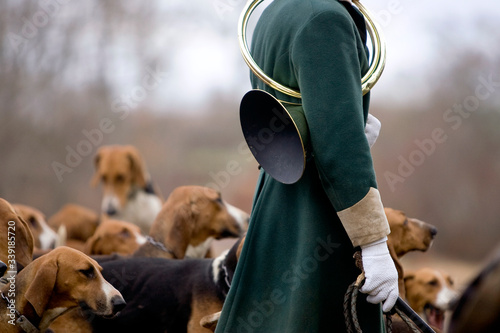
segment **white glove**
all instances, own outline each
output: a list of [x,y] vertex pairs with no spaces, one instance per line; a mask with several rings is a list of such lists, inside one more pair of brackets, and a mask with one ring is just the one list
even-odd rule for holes
[[373,145],[376,141],[379,135],[381,127],[381,123],[377,118],[370,114],[368,114],[368,115],[365,128],[365,134],[367,138],[370,147],[374,146]]
[[383,311],[387,312],[392,309],[399,295],[398,286],[398,274],[394,263],[389,253],[386,241],[387,241],[387,236],[379,240],[361,247],[361,255],[365,276],[365,280],[364,284],[360,290],[363,293],[368,294],[367,301],[371,303],[376,304],[383,302]]

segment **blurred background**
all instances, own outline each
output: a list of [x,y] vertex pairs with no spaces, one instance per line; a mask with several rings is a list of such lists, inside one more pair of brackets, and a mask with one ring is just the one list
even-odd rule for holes
[[[0,4],[0,195],[11,202],[32,205],[50,216],[66,203],[77,203],[99,211],[101,196],[100,188],[90,188],[93,171],[93,157],[99,146],[110,144],[133,144],[141,151],[154,181],[166,197],[175,186],[190,184],[212,186],[220,190],[227,201],[249,211],[258,171],[256,163],[245,148],[239,125],[238,108],[242,96],[249,88],[249,71],[240,55],[236,34],[237,21],[245,0],[89,1],[50,0],[40,1],[9,0]],[[408,264],[426,264],[430,259],[464,269],[461,274],[470,274],[498,243],[500,232],[500,36],[500,3],[496,1],[366,0],[365,4],[376,16],[387,39],[388,58],[385,73],[372,92],[371,112],[382,121],[382,132],[372,152],[384,204],[437,226],[439,233],[433,247],[427,254],[409,254]],[[237,166],[237,173],[226,177],[229,162]]]

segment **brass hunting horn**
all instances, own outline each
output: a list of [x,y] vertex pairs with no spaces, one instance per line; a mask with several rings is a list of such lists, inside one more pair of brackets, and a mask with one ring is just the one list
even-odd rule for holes
[[[291,103],[279,100],[263,90],[253,89],[244,95],[240,105],[240,121],[244,137],[252,153],[257,161],[268,174],[275,179],[285,184],[292,184],[298,181],[304,172],[306,161],[306,151],[309,139],[309,132],[301,104]],[[357,0],[353,0],[356,6],[364,16],[366,22],[367,30],[371,40],[373,57],[369,69],[362,79],[361,84],[363,95],[367,93],[376,83],[381,75],[385,66],[386,55],[385,42],[376,23],[371,17],[369,11]],[[300,92],[282,85],[271,78],[257,65],[249,51],[246,36],[247,25],[250,17],[255,8],[265,0],[248,0],[240,16],[238,24],[238,39],[241,52],[246,63],[254,74],[268,86],[284,94],[301,99]]]

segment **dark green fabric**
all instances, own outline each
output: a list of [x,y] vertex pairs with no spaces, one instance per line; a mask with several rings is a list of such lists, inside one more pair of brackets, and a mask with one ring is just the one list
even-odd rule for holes
[[[266,22],[257,26],[252,43],[252,54],[263,70],[277,81],[293,88],[301,90],[302,101],[310,131],[313,151],[325,189],[337,211],[351,207],[366,195],[370,187],[377,188],[370,151],[364,132],[364,125],[368,110],[368,96],[365,96],[365,109],[360,86],[362,69],[366,70],[368,66],[364,48],[354,23],[346,9],[335,0],[301,1],[294,0],[288,1],[279,0],[272,3],[262,16],[260,22]],[[298,101],[269,87],[253,76],[252,85],[276,95],[277,98],[287,101]]]
[[[256,189],[249,228],[238,266],[216,332],[220,333],[257,332],[282,333],[305,332],[344,332],[345,328],[342,305],[344,293],[359,273],[352,259],[353,247],[335,212],[350,207],[362,199],[376,183],[369,147],[363,130],[368,111],[368,96],[363,97],[361,91],[361,75],[368,67],[364,46],[353,20],[346,9],[335,0],[275,0],[262,14],[252,39],[252,55],[266,73],[281,83],[300,90],[303,97],[302,101],[311,135],[312,154],[308,159],[304,175],[297,183],[290,185],[280,184],[262,171]],[[361,296],[358,309],[364,332],[382,332],[383,328],[380,307],[366,302]],[[252,76],[252,85],[270,92],[281,100],[296,101],[288,96],[275,92]]]

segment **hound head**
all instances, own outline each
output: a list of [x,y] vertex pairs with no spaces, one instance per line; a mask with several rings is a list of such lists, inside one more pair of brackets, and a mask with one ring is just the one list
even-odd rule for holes
[[100,224],[93,236],[88,239],[85,245],[85,253],[89,255],[107,255],[115,253],[126,255],[134,253],[142,244],[146,243],[146,237],[142,235],[139,227],[131,223],[122,221],[109,219]]
[[204,257],[212,240],[228,237],[240,237],[246,230],[248,226],[249,215],[241,210],[229,204],[222,199],[220,193],[210,188],[197,186],[184,186],[174,189],[161,210],[151,228],[150,236],[165,243],[175,254],[177,258],[183,258],[189,245],[195,257]]
[[391,232],[388,237],[389,246],[393,246],[396,254],[400,257],[411,251],[427,251],[430,247],[434,238],[437,233],[437,229],[432,225],[422,221],[412,218],[408,218],[404,212],[385,207],[385,212],[390,226]]
[[455,299],[459,296],[453,285],[453,281],[449,275],[437,270],[429,268],[423,268],[414,272],[407,273],[404,278],[406,293],[406,297],[411,307],[418,313],[423,313],[425,318],[429,324],[442,330],[444,323],[445,311],[449,310]]
[[30,303],[46,327],[57,316],[72,308],[79,306],[89,309],[98,315],[111,316],[115,314],[125,306],[125,302],[119,291],[104,279],[101,273],[102,269],[97,262],[79,251],[64,246],[57,248],[35,260],[20,273],[18,279],[25,279],[29,282],[24,297]]
[[194,187],[189,189],[190,195],[190,203],[191,211],[195,219],[196,227],[198,230],[205,229],[212,238],[219,239],[229,237],[240,237],[248,228],[249,215],[245,212],[222,199],[221,193],[213,189],[205,187]]
[[92,183],[96,187],[100,182],[103,187],[103,192],[102,209],[103,213],[109,216],[114,216],[119,215],[126,204],[130,195],[132,195],[137,188],[146,188],[146,170],[141,156],[136,148],[132,146],[123,146],[113,145],[111,146],[104,146],[99,149],[94,159],[95,168],[95,172]]
[[9,258],[9,241],[11,246],[14,244],[17,264],[18,263],[24,267],[32,261],[34,244],[34,240],[33,235],[27,222],[16,212],[11,204],[5,200],[0,198],[0,235],[2,235],[2,239],[0,239],[0,260],[7,265]]
[[41,211],[32,207],[26,205],[18,204],[14,204],[12,205],[18,214],[27,222],[34,237],[35,245],[38,249],[44,250],[53,249],[55,245],[58,240],[58,236],[56,232],[50,228],[46,221],[45,216]]
[[93,235],[100,222],[99,216],[95,211],[80,205],[68,203],[64,205],[62,208],[48,219],[48,224],[55,230],[59,231],[61,227],[65,227],[68,239],[78,240],[84,242]]

